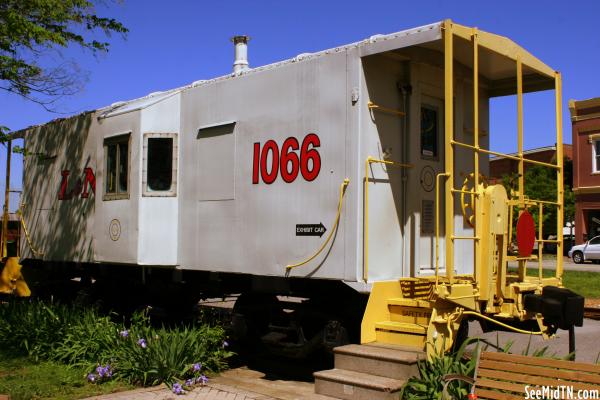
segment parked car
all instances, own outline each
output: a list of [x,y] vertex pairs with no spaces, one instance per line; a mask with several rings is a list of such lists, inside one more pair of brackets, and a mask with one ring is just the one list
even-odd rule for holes
[[600,236],[596,236],[591,239],[585,243],[580,245],[573,246],[567,255],[576,263],[582,263],[587,260],[600,260]]

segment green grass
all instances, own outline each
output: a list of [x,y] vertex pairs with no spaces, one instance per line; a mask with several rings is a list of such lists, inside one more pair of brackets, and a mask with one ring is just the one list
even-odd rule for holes
[[[600,273],[588,271],[577,271],[565,270],[563,273],[563,285],[567,288],[587,298],[600,299]],[[551,277],[555,275],[555,271],[550,269],[543,269],[543,277]],[[527,268],[527,276],[538,276],[538,270],[533,268]],[[515,268],[509,268],[509,272],[516,272]]]
[[563,285],[567,288],[587,298],[600,298],[600,273],[588,271],[564,271],[563,280]]
[[72,368],[60,363],[49,361],[45,361],[37,363],[27,356],[13,356],[0,351],[0,394],[9,394],[12,400],[47,399],[77,399],[131,389],[134,387],[119,380],[111,380],[100,385],[89,384],[85,379],[86,371],[79,368]]

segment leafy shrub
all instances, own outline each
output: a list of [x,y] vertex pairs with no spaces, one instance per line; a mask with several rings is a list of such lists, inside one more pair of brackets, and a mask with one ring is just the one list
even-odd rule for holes
[[0,345],[7,350],[16,354],[25,354],[37,361],[41,359],[50,359],[56,345],[62,340],[66,328],[76,320],[77,316],[66,306],[53,304],[47,305],[40,301],[27,300],[25,301],[17,301],[0,304]]
[[60,341],[54,348],[52,353],[51,358],[69,365],[80,366],[88,370],[93,368],[99,363],[109,362],[112,357],[112,353],[118,344],[118,337],[119,327],[107,316],[101,316],[93,309],[82,309],[74,309],[79,316],[78,320],[65,327],[63,336]]
[[193,364],[202,363],[209,371],[219,371],[226,366],[225,359],[233,354],[225,349],[225,334],[223,329],[219,327],[200,326],[183,327],[176,330],[162,328],[156,329],[151,326],[144,313],[134,315],[130,329],[122,333],[119,345],[114,348],[114,358],[115,374],[135,384],[152,385],[164,382],[170,385],[177,380],[182,380],[194,377]]
[[[414,377],[410,378],[402,389],[400,398],[408,400],[426,400],[441,399],[442,395],[444,382],[443,377],[449,374],[455,374],[472,377],[474,372],[476,360],[473,358],[468,359],[464,357],[464,352],[467,345],[474,340],[466,340],[455,353],[447,354],[441,352],[437,354],[430,360],[423,360],[418,362],[419,377]],[[469,392],[470,387],[466,382],[455,380],[448,385],[448,393],[452,398],[461,399],[466,399]]]
[[218,371],[226,367],[226,359],[233,354],[226,349],[225,332],[220,326],[194,325],[175,328],[153,328],[145,312],[134,314],[129,325],[114,322],[109,316],[102,316],[94,309],[45,303],[38,301],[0,303],[0,347],[10,349],[18,354],[26,354],[36,359],[56,360],[68,365],[79,367],[93,375],[104,365],[110,365],[110,377],[115,376],[136,384],[152,385],[164,382],[170,385],[180,380],[204,382],[199,368],[200,362],[207,371]]

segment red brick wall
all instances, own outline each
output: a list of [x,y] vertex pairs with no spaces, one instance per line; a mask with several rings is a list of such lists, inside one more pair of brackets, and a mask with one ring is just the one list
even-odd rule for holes
[[581,244],[587,239],[589,239],[597,234],[597,232],[589,232],[589,213],[600,210],[600,194],[581,194],[576,196],[575,205],[575,238],[576,244]]
[[[517,173],[518,169],[518,161],[506,158],[490,159],[490,177],[493,182],[501,181],[502,177],[511,173]],[[548,163],[554,163],[556,151],[552,149],[551,149],[525,154],[525,158]],[[572,145],[568,144],[563,144],[563,153],[566,158],[573,159],[573,154]],[[524,167],[525,171],[535,164],[525,163]]]
[[593,155],[592,150],[593,146],[589,141],[589,135],[596,134],[600,134],[600,118],[580,121],[573,121],[573,128],[572,132],[573,138],[573,144],[575,149],[574,154],[574,164],[573,169],[574,177],[574,188],[596,186],[600,186],[600,173],[593,173]]

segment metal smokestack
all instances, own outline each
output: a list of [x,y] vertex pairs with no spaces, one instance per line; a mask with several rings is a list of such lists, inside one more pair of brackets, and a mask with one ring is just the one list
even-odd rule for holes
[[244,35],[238,35],[240,36],[235,36],[230,40],[234,43],[235,49],[235,60],[233,66],[233,74],[238,75],[245,71],[249,70],[247,44],[251,37]]

